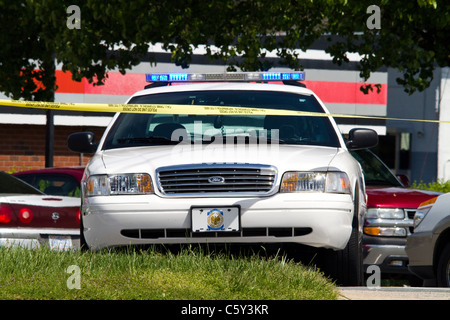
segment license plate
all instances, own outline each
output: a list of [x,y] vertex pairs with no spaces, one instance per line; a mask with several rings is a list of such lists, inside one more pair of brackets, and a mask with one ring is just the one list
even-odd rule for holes
[[71,236],[55,236],[49,235],[49,245],[52,250],[63,251],[70,250],[73,248]]
[[214,207],[200,208],[196,207],[191,209],[192,225],[192,232],[218,232],[239,231],[239,207]]

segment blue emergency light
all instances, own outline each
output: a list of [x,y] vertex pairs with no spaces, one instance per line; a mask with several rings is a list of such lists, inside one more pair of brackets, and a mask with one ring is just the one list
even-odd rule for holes
[[232,72],[228,73],[174,73],[152,74],[146,74],[146,82],[209,82],[232,81],[250,82],[251,81],[303,81],[305,80],[305,76],[304,72],[289,72],[285,73],[279,72]]

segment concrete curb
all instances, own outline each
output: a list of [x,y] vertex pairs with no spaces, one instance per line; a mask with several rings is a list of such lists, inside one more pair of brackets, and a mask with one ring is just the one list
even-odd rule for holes
[[382,287],[378,288],[358,287],[339,287],[340,295],[339,300],[450,300],[450,288],[428,288],[406,287]]

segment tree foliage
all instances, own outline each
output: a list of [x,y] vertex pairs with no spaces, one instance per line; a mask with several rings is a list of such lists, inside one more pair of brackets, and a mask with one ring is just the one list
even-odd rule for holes
[[40,34],[45,34],[44,26],[40,25],[36,19],[33,6],[29,3],[22,3],[15,1],[0,1],[0,19],[1,23],[0,44],[0,90],[15,99],[24,98],[30,100],[53,101],[54,97],[55,75],[55,69],[53,44]]
[[[358,53],[362,56],[359,66],[362,78],[367,80],[370,74],[384,66],[398,69],[404,74],[398,81],[410,93],[427,88],[432,80],[434,67],[450,66],[450,2],[443,0],[415,0],[411,1],[363,0],[221,0],[213,1],[175,0],[171,1],[139,0],[132,1],[118,0],[101,1],[87,0],[28,0],[8,2],[0,0],[0,16],[2,20],[2,34],[0,38],[0,90],[15,98],[39,100],[50,100],[55,89],[54,64],[60,62],[63,70],[71,72],[75,80],[86,78],[92,83],[100,85],[106,80],[108,71],[117,69],[122,73],[140,62],[142,57],[146,55],[150,44],[162,43],[164,48],[171,52],[172,62],[185,68],[189,67],[194,49],[202,45],[210,58],[224,60],[231,70],[268,70],[274,66],[274,60],[267,57],[267,52],[277,52],[279,63],[293,69],[302,69],[302,56],[297,49],[306,50],[317,40],[325,36],[329,41],[326,50],[337,64],[346,63],[348,51]],[[67,9],[68,5],[78,5],[81,11],[81,29],[69,29],[66,25],[68,17]],[[369,29],[366,24],[370,14],[366,9],[372,4],[380,7],[381,29]]]

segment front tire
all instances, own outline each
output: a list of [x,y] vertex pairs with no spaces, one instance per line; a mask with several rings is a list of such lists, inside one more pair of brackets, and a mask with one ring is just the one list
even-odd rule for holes
[[86,251],[89,249],[88,245],[84,236],[84,232],[83,215],[82,211],[81,209],[80,220],[80,250],[82,251]]
[[326,268],[327,272],[336,283],[337,285],[346,286],[362,286],[364,282],[363,253],[362,242],[362,233],[359,226],[359,189],[357,186],[354,199],[354,214],[352,224],[352,232],[349,240],[346,246],[343,250],[333,251],[330,250],[326,256]]
[[450,243],[444,247],[444,248],[441,253],[437,267],[437,283],[439,287],[450,287]]

